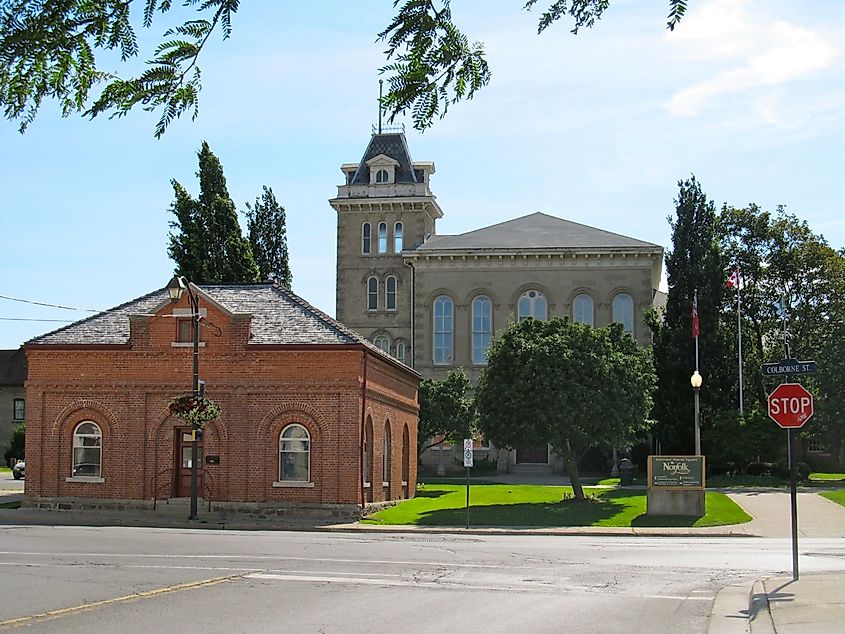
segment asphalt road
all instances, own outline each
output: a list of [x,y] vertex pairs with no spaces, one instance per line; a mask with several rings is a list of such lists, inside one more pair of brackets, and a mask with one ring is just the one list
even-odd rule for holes
[[[0,630],[23,627],[34,632],[302,632],[580,632],[705,632],[714,596],[724,585],[790,573],[790,540],[745,538],[643,538],[543,536],[203,531],[165,529],[16,526],[0,528]],[[801,568],[804,573],[845,570],[844,539],[804,539],[801,543]]]

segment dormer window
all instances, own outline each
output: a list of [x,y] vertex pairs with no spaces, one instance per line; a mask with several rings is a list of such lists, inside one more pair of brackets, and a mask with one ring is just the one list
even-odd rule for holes
[[396,182],[397,170],[400,164],[394,159],[384,154],[380,154],[365,162],[369,172],[369,182],[371,185],[384,184],[392,184]]
[[389,174],[387,170],[383,169],[379,169],[376,173],[376,183],[382,184],[389,183]]

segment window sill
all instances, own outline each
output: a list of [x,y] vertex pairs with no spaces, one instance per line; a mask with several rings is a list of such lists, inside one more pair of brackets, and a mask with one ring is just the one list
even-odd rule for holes
[[[176,348],[193,348],[193,342],[171,342],[171,347]],[[199,347],[205,347],[206,342],[199,342]]]
[[66,477],[65,480],[67,482],[95,483],[103,483],[105,482],[104,478],[100,477],[90,476],[74,476],[70,477]]
[[277,481],[272,483],[272,488],[313,488],[316,483],[312,482],[286,481]]
[[371,488],[371,483],[369,482],[365,482],[364,481],[363,486],[365,489]]
[[383,480],[382,485],[382,487],[385,488],[389,488],[390,486],[390,482],[384,482]]

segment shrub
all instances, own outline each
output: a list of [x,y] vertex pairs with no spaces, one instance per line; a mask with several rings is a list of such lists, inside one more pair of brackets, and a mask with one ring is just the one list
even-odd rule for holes
[[25,454],[25,425],[19,425],[13,429],[10,439],[10,443],[4,454],[4,458],[5,464],[10,465],[11,461],[14,460],[24,458]]

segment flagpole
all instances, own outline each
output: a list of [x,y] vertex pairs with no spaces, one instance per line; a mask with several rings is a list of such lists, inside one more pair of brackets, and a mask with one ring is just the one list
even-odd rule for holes
[[736,266],[737,284],[737,311],[738,347],[739,379],[739,409],[740,415],[743,415],[744,410],[743,403],[743,373],[742,350],[741,308],[741,295],[740,290],[741,286],[740,281],[740,270],[738,265]]
[[[699,332],[696,326],[695,335],[695,369],[698,373],[699,369]],[[696,318],[698,318],[697,295],[697,287],[694,292],[694,303],[696,314]]]

